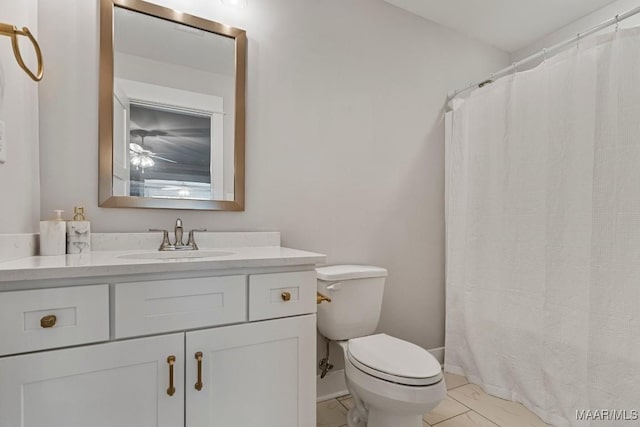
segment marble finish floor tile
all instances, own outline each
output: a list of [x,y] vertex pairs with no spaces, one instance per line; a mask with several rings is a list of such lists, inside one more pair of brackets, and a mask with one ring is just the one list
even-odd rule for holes
[[469,408],[468,408],[449,396],[446,396],[444,400],[434,409],[422,417],[429,425],[433,425],[469,411]]
[[331,399],[317,404],[317,422],[316,427],[341,427],[347,425],[347,418],[346,420],[347,411],[343,405],[336,399]]
[[446,385],[447,385],[447,390],[449,390],[468,384],[468,381],[466,377],[458,375],[445,372],[443,372],[444,377]]
[[354,405],[355,405],[352,397],[350,396],[346,398],[340,398],[338,399],[341,404],[348,410],[354,407]]
[[468,384],[449,391],[449,395],[459,402],[502,427],[518,426],[519,427],[542,427],[548,425],[543,422],[534,414],[521,404],[491,396],[484,392],[480,386],[473,384]]
[[[456,416],[436,425],[438,427],[499,427],[494,423],[473,411],[469,411],[461,415]],[[515,424],[508,427],[514,427],[519,426],[519,424]]]
[[[479,386],[468,383],[465,377],[455,375],[446,380],[450,389],[447,396],[439,406],[429,413],[423,416],[423,427],[544,427],[548,426],[521,404],[497,398],[486,394]],[[348,409],[352,408],[354,404],[352,396],[346,395],[317,404],[317,427],[346,427],[347,423],[346,417]]]

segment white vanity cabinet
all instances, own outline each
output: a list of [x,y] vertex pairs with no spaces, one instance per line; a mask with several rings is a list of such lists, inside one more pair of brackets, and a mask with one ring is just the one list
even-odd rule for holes
[[308,375],[315,372],[315,333],[316,325],[315,314],[186,333],[186,427],[249,427],[253,426],[310,427],[315,425],[315,375]]
[[[31,353],[0,351],[11,355],[0,357],[0,427],[241,427],[308,427],[315,424],[315,360],[316,354],[315,273],[307,265],[305,271],[233,271],[220,275],[164,279],[140,276],[133,280],[101,278],[102,285],[55,287],[25,291],[34,302],[29,310],[45,317],[50,310],[66,307],[64,296],[84,288],[97,290],[93,303],[101,312],[76,310],[75,324],[82,325],[100,313],[108,324],[91,326],[98,332],[92,337],[90,327],[74,341],[60,332],[66,325],[43,326],[35,332],[34,339],[20,341],[22,348],[39,350]],[[8,321],[16,330],[34,320],[16,308]],[[59,295],[50,308],[44,295],[53,291]],[[68,340],[58,343],[46,334],[60,334]],[[21,292],[0,293],[0,306],[4,295],[14,297]]]
[[[184,370],[180,365],[184,360],[184,334],[168,335],[15,356],[0,359],[0,427],[15,427],[175,427],[183,425],[184,409]],[[173,380],[176,391],[172,397],[167,394],[170,376],[169,356],[173,356],[179,363],[173,367]]]

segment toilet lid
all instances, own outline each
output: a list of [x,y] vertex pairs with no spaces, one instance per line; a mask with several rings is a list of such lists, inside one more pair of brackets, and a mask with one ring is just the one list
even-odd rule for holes
[[348,345],[349,360],[359,369],[375,377],[389,381],[407,385],[427,385],[436,383],[442,379],[441,367],[437,360],[426,350],[414,344],[383,334],[378,334],[349,340]]
[[331,266],[317,267],[316,270],[318,279],[325,281],[337,281],[355,279],[386,277],[388,273],[386,269],[379,267],[363,265],[333,265]]

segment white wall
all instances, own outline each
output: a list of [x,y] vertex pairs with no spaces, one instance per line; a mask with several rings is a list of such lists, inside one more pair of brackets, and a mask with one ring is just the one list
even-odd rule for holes
[[[512,61],[517,61],[542,49],[576,36],[577,33],[585,31],[607,20],[634,8],[640,6],[640,0],[618,0],[550,34],[540,39],[534,43],[526,47],[519,50],[512,54]],[[640,25],[640,13],[620,23],[620,28],[623,28]],[[613,31],[615,27],[613,26],[601,31],[601,33]]]
[[97,113],[98,57],[97,1],[60,0],[40,2],[40,29],[47,53],[49,78],[41,87],[42,171],[42,212],[57,208],[71,209],[75,203],[84,203],[94,232],[143,231],[151,227],[169,228],[179,216],[187,227],[206,227],[211,230],[281,230],[284,245],[328,254],[329,263],[366,263],[387,267],[390,271],[385,294],[380,330],[430,348],[444,345],[444,138],[443,109],[448,91],[509,64],[509,55],[377,0],[249,0],[249,7],[242,10],[226,9],[219,1],[181,0],[156,0],[161,4],[246,29],[249,37],[246,184],[246,211],[241,213],[158,210],[108,209],[97,208]]
[[[0,37],[0,121],[5,121],[7,134],[7,148],[8,162],[0,165],[0,196],[2,203],[0,210],[0,233],[31,233],[38,232],[38,223],[40,212],[38,134],[38,84],[30,79],[26,73],[18,66],[13,54],[10,37]],[[37,0],[0,0],[0,22],[6,23],[20,27],[28,27],[37,39]],[[21,44],[31,69],[36,70],[33,51],[27,39],[26,44]]]

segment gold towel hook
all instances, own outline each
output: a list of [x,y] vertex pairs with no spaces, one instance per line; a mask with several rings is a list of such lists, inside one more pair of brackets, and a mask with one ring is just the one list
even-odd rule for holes
[[[14,55],[19,65],[29,76],[33,81],[39,81],[42,79],[44,72],[44,68],[42,54],[39,45],[27,27],[23,27],[21,30],[14,26],[8,24],[0,23],[0,35],[4,35],[11,38]],[[34,47],[38,63],[37,68],[37,73],[34,74],[23,61],[18,41],[18,35],[25,36],[30,40]]]

